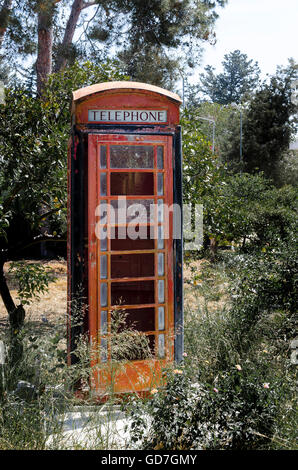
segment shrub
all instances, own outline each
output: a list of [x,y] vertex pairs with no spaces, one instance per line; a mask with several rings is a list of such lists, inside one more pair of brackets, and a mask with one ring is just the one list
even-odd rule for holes
[[135,442],[139,442],[141,447],[147,449],[179,450],[202,449],[237,449],[241,450],[266,448],[274,431],[274,421],[277,411],[277,384],[264,383],[262,375],[255,371],[252,364],[250,369],[246,371],[236,369],[227,371],[218,375],[215,385],[202,382],[198,372],[197,381],[194,375],[190,376],[184,373],[183,368],[168,371],[166,375],[166,387],[155,392],[153,397],[142,406],[136,400],[132,404],[132,435]]

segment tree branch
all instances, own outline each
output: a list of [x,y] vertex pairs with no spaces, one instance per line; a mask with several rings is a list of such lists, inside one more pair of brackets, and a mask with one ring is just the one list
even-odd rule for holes
[[59,212],[62,208],[63,210],[63,206],[61,206],[61,207],[53,209],[50,210],[46,212],[41,214],[38,218],[38,220],[41,220],[47,218],[51,215],[57,213],[55,212]]
[[41,236],[35,237],[35,240],[27,244],[22,246],[16,250],[13,250],[15,254],[16,253],[20,253],[26,249],[32,246],[45,242],[55,242],[53,243],[62,242],[64,243],[67,242],[67,239],[61,238],[57,238],[53,237],[55,236],[42,234]]
[[64,68],[67,62],[67,52],[72,43],[74,35],[80,15],[82,10],[98,4],[100,3],[98,1],[94,1],[86,2],[83,0],[74,0],[72,5],[71,10],[66,26],[64,34],[63,40],[60,46],[60,54],[59,54],[55,70],[57,72]]
[[36,64],[37,80],[37,91],[39,96],[42,96],[44,88],[47,82],[49,76],[52,72],[52,58],[53,36],[53,13],[52,4],[46,9],[41,9],[38,13],[38,51]]
[[83,2],[82,10],[83,9],[99,4],[98,3],[98,1],[92,1],[90,2]]
[[0,264],[0,294],[2,298],[3,302],[8,313],[8,314],[12,314],[16,309],[16,306],[13,300],[8,287],[4,272],[4,259],[1,259]]
[[74,0],[72,5],[71,10],[66,26],[64,34],[63,40],[60,46],[60,53],[57,62],[55,71],[57,72],[64,68],[67,62],[66,53],[72,43],[73,38],[78,21],[81,12],[84,7],[84,0]]

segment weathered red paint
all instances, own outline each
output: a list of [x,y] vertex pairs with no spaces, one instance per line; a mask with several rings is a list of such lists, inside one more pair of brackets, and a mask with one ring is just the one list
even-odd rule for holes
[[[179,97],[173,93],[167,91],[160,88],[133,82],[118,82],[118,88],[110,88],[101,84],[93,88],[89,86],[91,94],[87,95],[80,90],[74,93],[73,113],[75,117],[75,123],[85,125],[88,121],[88,110],[99,109],[118,109],[129,110],[133,109],[160,110],[166,110],[168,119],[166,124],[175,125],[179,124],[179,105],[181,101]],[[126,120],[124,124],[136,124]],[[119,121],[115,121],[108,124],[119,124]],[[93,121],[94,125],[97,122]],[[121,84],[121,89],[119,86]]]
[[[77,130],[85,131],[88,124],[88,206],[87,210],[88,240],[88,256],[85,262],[88,275],[88,327],[90,338],[95,351],[100,343],[100,326],[101,311],[107,311],[108,325],[108,332],[103,336],[109,340],[110,334],[110,313],[113,306],[111,295],[111,283],[131,283],[135,281],[154,281],[154,302],[141,304],[123,305],[125,309],[142,310],[150,308],[155,309],[155,329],[146,331],[147,335],[156,337],[155,357],[151,359],[131,361],[114,378],[109,349],[108,347],[108,362],[102,362],[98,356],[91,357],[91,364],[96,371],[92,379],[92,386],[95,393],[105,394],[112,381],[114,393],[135,392],[145,392],[160,382],[162,367],[174,360],[174,291],[173,278],[174,274],[173,245],[173,214],[170,212],[169,234],[163,249],[158,249],[156,238],[154,242],[154,248],[141,250],[129,250],[121,249],[113,252],[109,239],[107,251],[100,252],[99,240],[96,236],[95,229],[99,219],[95,214],[100,201],[113,201],[119,196],[111,193],[111,175],[115,174],[121,175],[134,173],[153,174],[154,180],[154,193],[149,195],[127,195],[126,199],[148,199],[156,202],[161,199],[171,207],[173,203],[173,136],[164,134],[173,133],[179,122],[179,105],[181,101],[176,95],[161,89],[143,84],[121,82],[121,86],[114,84],[101,84],[74,92],[73,111],[73,121]],[[146,127],[145,123],[143,132],[134,135],[133,131],[117,133],[118,122],[108,124],[115,124],[111,134],[106,133],[91,127],[97,122],[88,122],[88,109],[157,110],[166,110],[168,122]],[[154,149],[154,169],[121,168],[115,169],[109,166],[110,146],[121,144],[128,146],[149,145]],[[131,277],[127,276],[116,278],[111,278],[111,256],[116,255],[136,255],[141,253],[154,255],[154,275]],[[165,357],[160,360],[157,356],[157,339],[159,334],[166,334]],[[107,256],[107,279],[101,281],[99,256],[103,254]],[[165,306],[165,330],[158,331],[158,305]],[[107,146],[107,168],[100,170],[99,151],[101,145]],[[108,287],[107,306],[100,306],[100,283],[106,283]],[[158,303],[157,280],[165,280],[165,298],[163,303]],[[100,197],[99,181],[101,173],[107,174],[107,194]],[[164,148],[164,169],[157,169],[157,145]],[[164,175],[164,195],[157,195],[157,173]],[[164,253],[164,276],[158,275],[157,253]],[[76,158],[76,144],[75,142],[72,157],[69,151],[69,159]],[[69,267],[72,261],[69,251],[68,256]],[[156,231],[158,223],[156,219],[153,224]],[[126,121],[125,124],[136,125]],[[69,175],[69,192],[71,190]]]

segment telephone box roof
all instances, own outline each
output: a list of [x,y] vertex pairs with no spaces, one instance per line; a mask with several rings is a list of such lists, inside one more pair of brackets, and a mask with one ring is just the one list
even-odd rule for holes
[[174,93],[157,86],[151,85],[145,83],[129,81],[110,81],[112,82],[107,82],[96,84],[73,91],[73,101],[77,101],[82,99],[89,95],[102,92],[121,89],[124,90],[140,90],[147,91],[163,95],[177,102],[181,103],[182,101],[178,95]]

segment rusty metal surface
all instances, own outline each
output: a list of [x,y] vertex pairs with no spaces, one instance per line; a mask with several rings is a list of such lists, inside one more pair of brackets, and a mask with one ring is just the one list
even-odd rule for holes
[[[106,337],[108,339],[111,332],[110,324],[113,305],[111,294],[111,284],[141,282],[154,282],[154,300],[149,303],[138,304],[129,302],[121,307],[130,310],[155,309],[155,329],[146,329],[146,335],[158,338],[159,334],[166,334],[166,358],[132,361],[125,365],[125,370],[117,378],[116,393],[136,391],[143,392],[151,388],[153,381],[158,385],[162,368],[168,363],[181,358],[183,349],[183,335],[180,329],[183,325],[182,284],[182,243],[173,240],[173,217],[170,218],[170,235],[163,249],[158,249],[156,239],[151,249],[111,249],[111,241],[106,251],[99,251],[99,242],[95,234],[96,217],[95,210],[101,200],[110,201],[117,199],[118,195],[112,194],[110,178],[107,176],[107,194],[100,197],[100,175],[102,171],[108,175],[114,173],[122,174],[136,173],[153,173],[154,189],[153,194],[126,195],[127,199],[148,199],[156,202],[161,199],[170,206],[175,202],[182,205],[181,166],[181,136],[178,130],[180,97],[158,87],[136,82],[109,82],[74,91],[73,112],[73,138],[69,154],[69,233],[68,244],[69,300],[75,299],[78,294],[80,282],[84,286],[88,311],[85,327],[95,348],[100,344],[100,321],[101,309],[107,311],[109,327]],[[123,144],[128,145],[152,145],[154,149],[154,168],[146,169],[124,168],[115,169],[108,166],[104,171],[99,168],[99,145]],[[162,124],[114,123],[105,124],[88,121],[88,110],[98,107],[102,109],[163,109],[167,111],[168,122]],[[120,255],[150,254],[154,255],[154,270],[147,276],[112,276],[111,267],[112,256]],[[96,366],[98,371],[94,376],[92,381],[94,389],[101,392],[108,388],[112,379],[109,375],[110,350],[108,350],[108,364],[101,363],[99,356],[91,358],[91,366]],[[74,347],[77,332],[71,325],[72,306],[69,310],[70,320],[68,326],[69,356]],[[106,306],[100,307],[100,282],[105,282],[108,286],[108,300]],[[107,280],[100,279],[100,255],[107,255]],[[158,308],[161,304],[165,308],[165,330],[158,330]],[[163,303],[158,302],[157,284],[160,279],[165,282],[165,298]],[[164,169],[157,168],[157,146],[164,146]],[[164,174],[164,195],[158,195],[157,186],[157,173]],[[158,275],[157,257],[158,253],[164,253],[164,276]],[[140,225],[157,227],[160,223],[155,220]]]
[[[173,202],[172,157],[172,138],[167,136],[129,136],[121,134],[104,135],[90,134],[89,139],[89,187],[88,191],[89,223],[89,254],[88,258],[89,268],[89,328],[91,337],[95,338],[94,343],[100,340],[98,333],[100,329],[100,311],[107,311],[108,324],[110,332],[111,310],[115,304],[111,301],[111,284],[139,281],[154,281],[155,286],[154,290],[155,302],[136,304],[124,304],[120,306],[126,310],[133,309],[155,308],[155,330],[147,330],[146,335],[154,335],[157,345],[157,336],[161,333],[169,338],[174,328],[173,300],[173,276],[172,229],[170,228],[170,236],[165,242],[165,249],[158,249],[156,240],[154,240],[155,246],[153,250],[127,250],[111,251],[109,240],[107,251],[100,251],[95,235],[95,226],[96,222],[95,207],[103,200],[108,202],[118,198],[110,193],[110,185],[107,186],[107,194],[100,197],[99,180],[101,171],[108,175],[112,172],[121,173],[129,173],[136,172],[154,174],[154,189],[153,194],[149,196],[136,195],[127,196],[127,199],[148,199],[157,204],[157,200],[161,199],[170,206]],[[109,159],[107,156],[107,168],[100,171],[99,158],[99,149],[101,145],[107,145],[107,153],[109,157],[109,146],[120,142],[127,145],[150,144],[154,149],[154,169],[137,169],[133,168],[117,169],[110,169]],[[141,253],[164,253],[166,270],[162,276],[158,275],[156,259],[154,265],[154,276],[147,276],[111,278],[111,256],[115,253],[119,254],[124,253],[131,255]],[[160,360],[152,358],[149,368],[148,361],[132,361],[131,367],[118,377],[115,391],[120,393],[128,390],[135,374],[134,370],[137,366],[139,373],[145,374],[151,382],[159,367]],[[158,330],[157,325],[158,306],[164,306],[165,312],[165,328],[162,332]],[[107,255],[107,279],[100,280],[99,256]],[[164,180],[164,196],[157,195],[157,173],[168,175]],[[165,280],[165,298],[163,303],[158,302],[157,287],[158,280]],[[157,169],[157,146],[164,146],[164,169]],[[99,285],[104,282],[107,286],[107,305],[101,307],[100,290]],[[173,358],[173,344],[169,341],[166,348],[166,359],[162,362],[171,362]],[[135,383],[136,390],[144,390],[144,385],[141,381],[138,387]],[[161,224],[156,221],[146,226],[157,226]],[[95,379],[99,387],[103,379]],[[152,371],[149,375],[148,368]],[[158,356],[156,348],[155,353]]]

